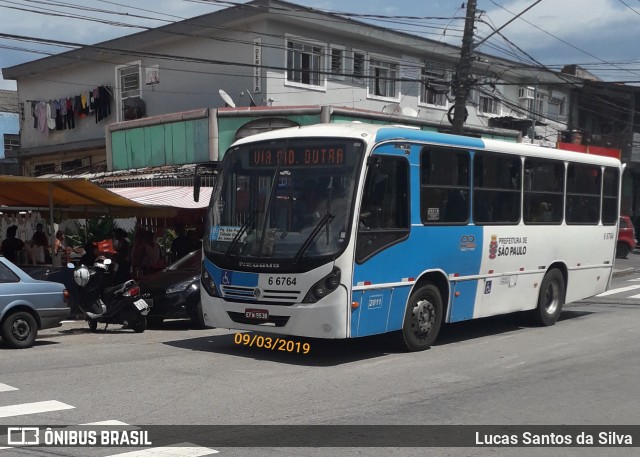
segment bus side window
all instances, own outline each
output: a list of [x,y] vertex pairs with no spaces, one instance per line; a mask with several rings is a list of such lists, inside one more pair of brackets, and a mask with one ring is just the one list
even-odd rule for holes
[[367,172],[361,206],[361,211],[358,224],[359,230],[356,248],[356,262],[362,262],[376,253],[396,243],[407,236],[409,231],[409,209],[408,186],[409,173],[407,160],[402,157],[377,156],[375,163],[371,165]]

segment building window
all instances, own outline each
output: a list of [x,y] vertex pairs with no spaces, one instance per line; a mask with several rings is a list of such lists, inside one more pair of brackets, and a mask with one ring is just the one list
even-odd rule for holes
[[344,73],[344,50],[340,48],[331,47],[330,57],[331,61],[330,60],[331,77],[335,79],[336,78],[341,78]]
[[117,92],[118,120],[128,120],[132,117],[124,113],[125,107],[141,99],[142,92],[141,89],[141,69],[140,62],[131,64],[116,67],[117,79],[118,83]]
[[132,97],[140,97],[141,93],[140,76],[140,65],[132,65],[125,67],[119,69],[119,77],[121,94],[121,98],[124,99]]
[[446,95],[449,91],[450,77],[450,72],[441,64],[437,62],[427,61],[422,71],[421,79],[422,83],[421,87],[420,102],[439,107],[446,107],[448,102]]
[[4,153],[5,157],[11,156],[13,152],[17,153],[20,148],[20,138],[19,134],[10,134],[4,133]]
[[292,41],[287,41],[287,81],[300,84],[320,86],[320,73],[322,70],[321,64],[322,58],[322,47],[304,43]]
[[548,116],[557,118],[566,116],[566,97],[550,97],[548,103]]
[[540,115],[544,114],[544,94],[538,93],[534,88],[528,87],[526,88],[520,88],[519,91],[520,106],[527,110],[527,115]]
[[478,108],[480,113],[485,114],[492,114],[496,115],[500,114],[500,102],[496,99],[492,97],[485,95],[479,95],[479,101]]
[[55,165],[54,163],[50,163],[48,164],[43,164],[35,165],[34,168],[34,176],[39,176],[47,174],[51,174],[55,173]]
[[398,66],[396,63],[375,59],[370,59],[369,64],[370,83],[369,90],[369,95],[390,98],[398,98],[398,86],[397,82],[398,76]]
[[77,159],[71,161],[61,162],[61,169],[62,173],[72,174],[76,173],[83,168],[83,166],[82,159]]
[[354,51],[353,56],[353,81],[363,83],[365,74],[365,55],[366,54]]

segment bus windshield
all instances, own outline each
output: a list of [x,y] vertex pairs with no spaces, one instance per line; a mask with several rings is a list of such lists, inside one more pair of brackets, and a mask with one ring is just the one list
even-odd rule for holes
[[347,244],[356,184],[365,147],[361,141],[351,139],[322,137],[251,143],[230,149],[223,159],[220,175],[207,216],[210,229],[204,240],[204,251],[221,263],[242,261],[251,262],[266,259],[295,264],[339,254]]

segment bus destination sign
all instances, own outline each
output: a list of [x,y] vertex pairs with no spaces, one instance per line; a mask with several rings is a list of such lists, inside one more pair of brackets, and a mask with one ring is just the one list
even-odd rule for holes
[[345,148],[342,146],[327,146],[309,147],[306,146],[302,147],[289,147],[288,149],[250,148],[249,166],[254,167],[276,167],[279,163],[281,167],[303,167],[326,166],[345,166]]

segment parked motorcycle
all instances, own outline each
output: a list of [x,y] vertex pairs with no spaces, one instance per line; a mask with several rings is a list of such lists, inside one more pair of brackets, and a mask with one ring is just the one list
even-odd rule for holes
[[109,324],[120,324],[133,330],[138,333],[144,332],[147,327],[146,315],[148,314],[150,307],[140,295],[140,290],[135,281],[131,280],[115,286],[110,285],[109,267],[111,260],[99,255],[92,268],[82,265],[76,268],[70,263],[68,268],[74,268],[74,281],[78,285],[79,309],[86,317],[91,331],[95,332],[99,323]]

